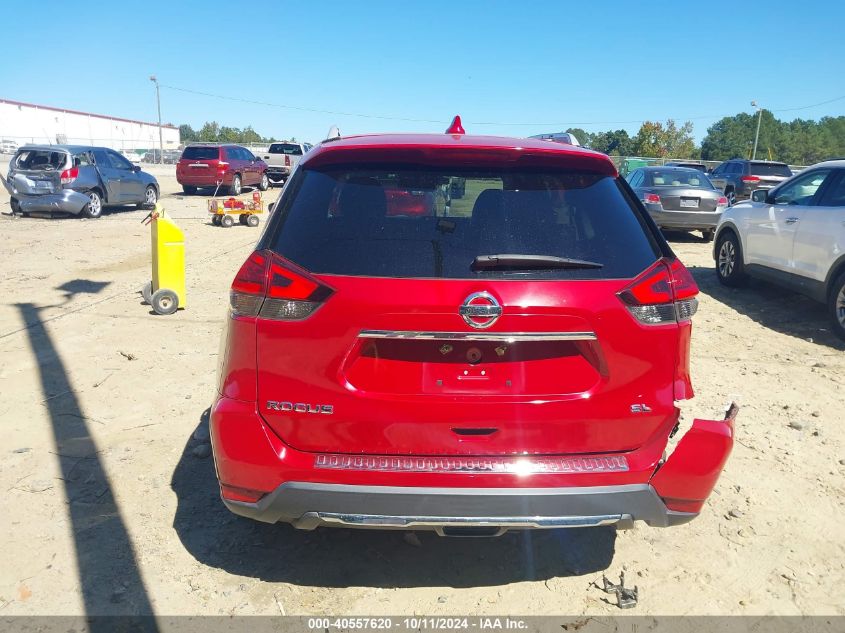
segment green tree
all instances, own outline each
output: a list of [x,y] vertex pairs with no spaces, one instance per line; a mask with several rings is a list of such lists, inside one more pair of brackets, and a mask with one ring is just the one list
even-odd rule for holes
[[183,143],[186,143],[198,140],[198,134],[189,124],[183,124],[179,126],[180,141]]
[[638,156],[651,157],[663,157],[686,158],[691,156],[696,148],[692,135],[693,127],[689,121],[678,127],[674,120],[669,119],[665,125],[659,122],[645,121],[633,140],[633,153]]
[[580,128],[568,128],[565,132],[572,134],[583,146],[588,147],[592,147],[592,135],[588,132]]
[[199,133],[199,140],[206,142],[218,142],[220,139],[220,125],[215,121],[210,122],[206,122],[200,130]]
[[589,147],[597,151],[610,155],[614,155],[621,156],[633,154],[633,142],[626,130],[621,129],[619,130],[602,132],[591,134]]

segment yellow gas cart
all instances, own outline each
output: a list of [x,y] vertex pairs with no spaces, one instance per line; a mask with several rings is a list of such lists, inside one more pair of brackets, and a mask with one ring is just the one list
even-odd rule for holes
[[186,307],[184,233],[166,213],[161,204],[156,204],[154,209],[143,221],[151,225],[152,279],[142,290],[143,296],[157,314],[168,315]]

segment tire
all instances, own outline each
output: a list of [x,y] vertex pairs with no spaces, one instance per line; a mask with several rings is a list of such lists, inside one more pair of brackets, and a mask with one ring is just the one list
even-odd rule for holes
[[736,204],[736,196],[735,191],[731,188],[726,188],[724,194],[728,200],[728,206],[732,206]]
[[197,187],[191,186],[183,185],[183,191],[185,195],[193,195],[197,193]]
[[178,308],[178,297],[174,291],[167,289],[160,289],[152,295],[150,304],[155,312],[160,315],[166,315],[173,314]]
[[267,191],[270,186],[270,182],[268,177],[266,173],[263,173],[259,182],[258,186],[259,190],[263,191]]
[[21,214],[21,210],[19,201],[18,200],[14,198],[10,198],[10,204],[11,210],[13,214]]
[[101,194],[97,190],[92,190],[87,193],[90,202],[84,206],[81,212],[82,217],[94,219],[94,218],[98,218],[102,215],[103,205]]
[[222,215],[220,221],[220,225],[225,228],[233,227],[234,221],[231,215]]
[[257,227],[259,224],[259,219],[257,215],[248,215],[247,217],[246,224],[250,227]]
[[828,309],[831,319],[834,333],[840,338],[845,340],[845,270],[834,280],[829,292]]
[[743,285],[747,279],[747,275],[744,270],[741,247],[737,235],[732,231],[726,230],[720,236],[716,246],[716,272],[720,282],[724,285],[731,287],[737,287]]
[[143,287],[141,291],[142,296],[146,304],[151,304],[152,296],[152,282],[147,282]]
[[240,175],[236,174],[233,177],[232,185],[228,188],[231,195],[239,195],[242,191],[242,181]]
[[220,226],[220,222],[221,216],[217,215],[213,215],[212,218],[212,224],[215,226]]
[[247,214],[241,214],[239,217],[239,223],[243,225],[247,225]]
[[715,230],[711,229],[709,230],[703,230],[701,231],[702,235],[704,241],[708,243],[713,241],[715,234]]
[[144,202],[139,205],[141,209],[142,208],[150,209],[154,208],[158,200],[158,193],[156,189],[153,185],[148,185],[145,191]]

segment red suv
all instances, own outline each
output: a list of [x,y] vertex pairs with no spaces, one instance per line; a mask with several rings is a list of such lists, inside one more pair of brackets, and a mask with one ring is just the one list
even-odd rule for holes
[[[676,401],[691,398],[689,343],[698,287],[609,159],[600,153],[546,141],[448,134],[362,136],[323,142],[308,154],[293,173],[262,238],[234,279],[210,433],[223,502],[235,513],[266,522],[286,522],[307,530],[320,525],[434,530],[443,535],[495,535],[508,529],[616,525],[624,529],[638,519],[656,527],[683,524],[698,515],[732,449],[735,406],[720,420],[696,420],[667,457],[667,441],[680,427]],[[397,191],[407,192],[415,205],[396,205]],[[428,213],[416,208],[425,201],[433,206]]]
[[243,186],[256,186],[263,192],[269,188],[266,163],[253,155],[247,148],[235,145],[202,144],[186,146],[176,166],[176,175],[178,183],[182,185],[186,194],[194,194],[200,188],[226,189],[229,194],[240,195]]

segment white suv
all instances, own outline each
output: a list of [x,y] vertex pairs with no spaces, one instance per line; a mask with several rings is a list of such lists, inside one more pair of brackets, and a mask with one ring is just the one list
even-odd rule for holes
[[737,286],[744,282],[749,275],[782,285],[827,304],[835,333],[845,340],[845,159],[816,164],[769,190],[755,190],[750,200],[731,207],[724,212],[717,227],[714,251],[718,278],[724,285]]

